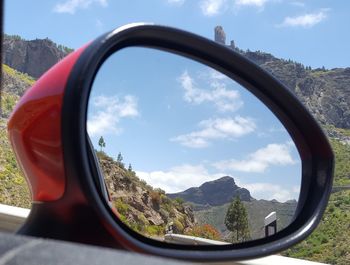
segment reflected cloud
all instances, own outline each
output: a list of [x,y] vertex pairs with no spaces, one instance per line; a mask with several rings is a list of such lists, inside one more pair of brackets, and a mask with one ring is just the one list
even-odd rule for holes
[[300,186],[295,186],[290,189],[283,188],[282,186],[276,184],[270,183],[251,183],[247,184],[241,183],[237,180],[239,186],[243,187],[247,189],[251,192],[252,197],[259,200],[259,199],[272,200],[276,200],[280,202],[285,202],[293,199],[297,200],[300,192]]
[[208,147],[213,140],[222,139],[230,139],[240,137],[253,132],[256,128],[254,121],[250,118],[246,118],[239,116],[234,117],[236,118],[224,118],[210,119],[201,121],[198,125],[201,129],[187,134],[180,135],[176,137],[170,139],[170,141],[177,142],[184,146],[192,148],[201,148]]
[[222,76],[216,73],[213,74],[214,78],[209,81],[209,89],[205,89],[199,88],[194,79],[187,71],[184,71],[182,75],[178,78],[181,85],[184,90],[184,100],[189,103],[197,105],[207,102],[213,103],[219,112],[232,112],[237,110],[243,106],[243,101],[241,100],[239,92],[235,90],[228,89],[226,84],[224,82],[220,82],[220,78],[222,80]]
[[183,164],[183,165],[173,167],[166,171],[151,171],[153,172],[136,171],[136,175],[138,176],[152,186],[156,188],[160,188],[164,190],[168,193],[174,193],[183,191],[191,187],[196,187],[208,181],[214,180],[223,176],[223,173],[209,174],[207,170],[202,164],[196,165]]
[[253,153],[248,155],[247,159],[241,160],[232,159],[228,160],[224,160],[214,163],[213,166],[218,169],[223,170],[235,171],[255,173],[262,173],[266,171],[268,167],[275,165],[283,166],[296,164],[296,161],[292,158],[291,151],[291,146],[289,143],[283,144],[277,144],[273,143],[275,144],[270,144],[263,148],[259,149]]
[[91,137],[99,135],[104,135],[110,133],[120,133],[121,129],[118,126],[118,124],[122,118],[135,117],[139,115],[137,104],[137,98],[131,95],[127,95],[122,98],[117,97],[113,97],[99,96],[95,97],[90,101],[92,105],[96,110],[92,115],[88,115],[87,128],[88,132]]

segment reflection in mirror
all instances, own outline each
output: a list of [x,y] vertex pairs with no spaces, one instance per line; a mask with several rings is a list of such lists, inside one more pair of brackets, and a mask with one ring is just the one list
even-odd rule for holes
[[259,239],[273,234],[285,228],[291,222],[295,211],[300,190],[301,176],[301,162],[295,146],[289,135],[275,116],[246,89],[226,76],[204,65],[180,56],[153,49],[141,48],[128,48],[111,55],[100,69],[94,81],[89,101],[87,125],[88,133],[97,155],[110,202],[120,220],[137,232],[152,239],[180,244],[227,244]]

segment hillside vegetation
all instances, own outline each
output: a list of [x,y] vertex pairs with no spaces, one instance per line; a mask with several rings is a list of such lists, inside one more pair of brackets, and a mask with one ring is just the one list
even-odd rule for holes
[[29,189],[21,171],[19,169],[14,155],[11,148],[7,137],[6,120],[2,118],[0,120],[0,203],[10,205],[22,207],[26,208],[30,208],[31,202]]
[[[249,202],[243,201],[243,203],[247,211],[248,215],[249,228],[251,237],[253,239],[263,238],[265,236],[264,225],[264,218],[273,211],[276,211],[278,216],[277,230],[279,231],[285,227],[289,224],[294,213],[296,208],[296,201],[293,201],[285,203],[281,203],[276,201],[256,200],[253,200]],[[220,206],[216,206],[194,212],[196,218],[200,224],[209,224],[217,228],[223,236],[223,238],[227,238],[229,236],[229,232],[226,227],[224,223],[226,213],[229,206],[229,203]]]
[[2,64],[2,72],[3,70],[2,83],[3,87],[2,94],[2,117],[8,117],[10,114],[14,106],[19,99],[23,94],[25,90],[34,84],[35,79],[26,74],[21,73],[5,64]]
[[30,208],[31,200],[29,189],[24,177],[18,166],[10,145],[7,132],[7,118],[21,95],[25,92],[24,91],[34,83],[34,79],[27,75],[19,72],[3,64],[2,66],[3,72],[2,81],[3,85],[2,96],[2,115],[0,118],[0,203],[22,207],[26,208]]
[[[339,186],[350,185],[350,145],[344,143],[337,140],[332,140],[331,138],[331,143],[336,160],[335,167],[335,176],[333,184],[335,186]],[[350,132],[350,130],[347,130],[347,132]]]
[[305,240],[299,244],[283,252],[283,255],[296,258],[300,258],[332,264],[346,265],[350,264],[350,240],[349,242],[350,234],[350,191],[348,190],[333,194],[332,194],[325,214],[320,224],[314,232]]
[[[320,224],[314,232],[305,240],[299,244],[283,252],[284,255],[296,258],[300,258],[333,264],[337,264],[346,265],[350,264],[350,190],[340,191],[341,192],[332,193],[328,206]],[[335,154],[336,161],[335,166],[335,173],[334,186],[349,185],[350,179],[350,146],[338,140],[330,140]],[[345,132],[348,133],[349,129]]]

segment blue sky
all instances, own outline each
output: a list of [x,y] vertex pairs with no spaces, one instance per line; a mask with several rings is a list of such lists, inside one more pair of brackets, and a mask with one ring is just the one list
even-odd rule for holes
[[[298,156],[287,134],[275,118],[243,88],[213,70],[179,57],[158,52],[137,49],[114,54],[101,69],[95,82],[90,103],[89,121],[90,135],[96,145],[100,136],[104,135],[107,145],[105,151],[115,157],[121,151],[126,163],[131,163],[139,175],[155,186],[159,186],[169,192],[178,191],[227,174],[235,178],[238,184],[248,188],[256,198],[284,200],[297,197],[300,180],[300,165]],[[233,39],[239,48],[269,52],[275,56],[300,62],[307,66],[332,68],[349,66],[350,56],[350,37],[348,33],[350,1],[226,0],[202,0],[198,1],[180,0],[128,1],[96,0],[42,0],[30,1],[8,0],[5,4],[5,33],[19,35],[26,39],[49,38],[58,43],[73,48],[77,48],[107,31],[128,23],[144,21],[179,27],[213,39],[214,26],[220,25],[224,28],[228,42]],[[136,70],[139,78],[134,78]]]

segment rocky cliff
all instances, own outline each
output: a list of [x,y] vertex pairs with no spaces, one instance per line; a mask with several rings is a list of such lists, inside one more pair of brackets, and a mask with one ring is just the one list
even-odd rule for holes
[[181,198],[187,202],[191,202],[197,204],[215,206],[220,205],[231,202],[233,198],[238,197],[243,201],[251,201],[252,199],[250,193],[247,189],[238,187],[235,183],[234,179],[230,176],[226,176],[216,180],[203,183],[200,187],[193,187],[186,190],[182,192],[167,194],[170,198]]
[[23,39],[18,36],[10,36],[5,34],[3,42],[3,63],[23,73],[26,73],[34,78],[38,78],[46,71],[52,66],[67,55],[72,50],[64,46],[55,44],[54,42],[48,39],[40,39],[32,40],[28,41]]

